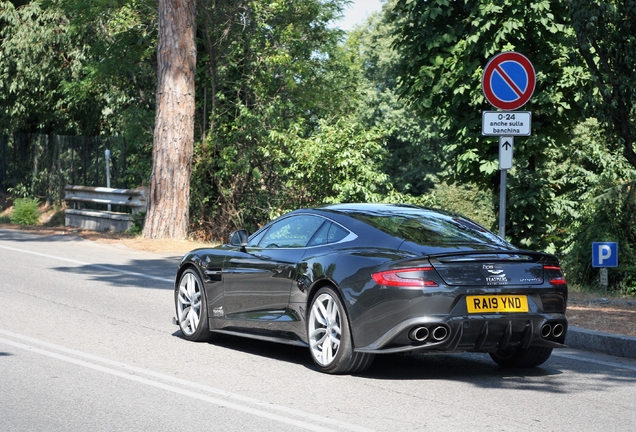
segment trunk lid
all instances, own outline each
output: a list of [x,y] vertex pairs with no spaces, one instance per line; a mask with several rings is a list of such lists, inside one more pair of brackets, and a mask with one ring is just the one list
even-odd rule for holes
[[429,261],[446,284],[453,286],[495,286],[518,285],[541,285],[544,281],[544,255],[531,252],[498,252],[473,253],[430,256]]

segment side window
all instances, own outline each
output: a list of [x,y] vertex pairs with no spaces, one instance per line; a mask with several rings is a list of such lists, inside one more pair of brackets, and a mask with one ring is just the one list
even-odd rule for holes
[[315,216],[305,215],[299,215],[283,219],[277,222],[270,227],[258,245],[264,248],[294,248],[305,247],[313,236],[323,223],[324,219]]
[[328,243],[328,237],[330,228],[333,223],[326,221],[320,228],[313,237],[307,246],[316,246],[323,245]]
[[346,237],[349,233],[348,231],[338,225],[334,223],[332,223],[329,230],[328,237],[328,243],[335,243],[340,241]]
[[345,238],[349,233],[347,230],[334,223],[327,221],[319,229],[311,240],[308,246],[317,246],[327,244],[335,243]]

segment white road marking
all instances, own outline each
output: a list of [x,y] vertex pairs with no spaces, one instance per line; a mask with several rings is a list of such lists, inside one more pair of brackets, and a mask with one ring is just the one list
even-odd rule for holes
[[140,273],[123,270],[112,267],[70,259],[57,256],[40,253],[27,250],[0,245],[0,248],[13,251],[44,257],[60,261],[81,265],[94,267],[113,272],[160,281],[173,283],[175,279],[158,277]]
[[[0,329],[0,334],[28,343],[23,343],[8,339],[0,338],[1,343],[76,365],[172,392],[224,407],[309,430],[320,432],[334,430],[329,428],[317,425],[317,423],[325,424],[338,429],[365,432],[372,430],[363,427],[262,401],[160,373],[57,345],[23,335]],[[130,373],[103,366],[37,347],[32,345],[38,345],[53,350],[125,370]],[[132,373],[150,376],[156,379],[178,384],[179,387],[136,375]],[[201,392],[210,393],[236,402],[215,398]],[[185,386],[201,391],[197,392],[182,388]],[[248,404],[264,408],[263,409],[249,408]],[[277,411],[282,414],[275,414],[271,411]],[[292,416],[303,419],[299,420],[290,417]]]

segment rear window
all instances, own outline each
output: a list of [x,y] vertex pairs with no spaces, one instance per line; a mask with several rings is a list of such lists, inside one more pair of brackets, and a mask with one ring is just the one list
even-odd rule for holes
[[509,244],[491,232],[476,223],[461,216],[424,209],[405,209],[399,211],[351,212],[347,214],[393,236],[424,246],[450,246],[476,244],[482,244],[496,247],[509,246]]

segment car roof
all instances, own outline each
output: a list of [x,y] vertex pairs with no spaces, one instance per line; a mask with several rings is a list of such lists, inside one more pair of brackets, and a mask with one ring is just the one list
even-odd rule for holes
[[384,203],[344,203],[340,204],[332,204],[305,210],[321,212],[322,211],[346,215],[353,212],[358,213],[363,213],[376,214],[380,213],[387,214],[401,214],[408,213],[412,214],[415,212],[420,213],[436,213],[442,215],[464,217],[456,213],[444,210],[408,204]]

